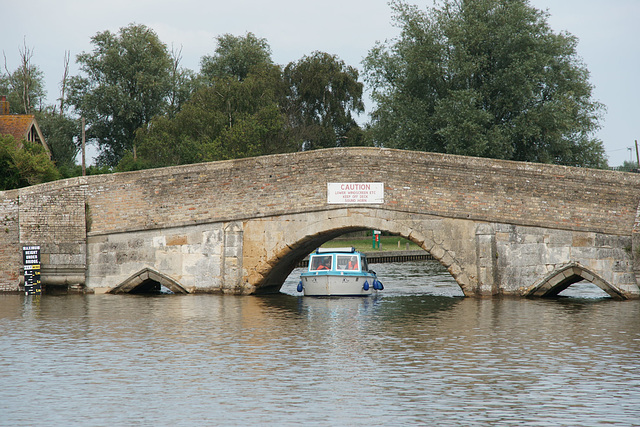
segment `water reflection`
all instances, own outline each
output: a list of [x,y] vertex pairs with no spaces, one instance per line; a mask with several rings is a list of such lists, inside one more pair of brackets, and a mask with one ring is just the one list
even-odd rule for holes
[[[376,271],[378,278],[382,280],[385,287],[383,295],[412,295],[421,294],[443,296],[465,296],[459,286],[445,268],[436,261],[429,260],[411,261],[401,263],[374,264],[370,266]],[[304,269],[298,267],[289,276],[283,285],[281,292],[291,295],[300,295],[296,290],[296,286]]]
[[[404,295],[427,295],[453,297],[461,297],[465,295],[448,271],[435,260],[425,260],[423,261],[412,261],[401,263],[376,264],[372,265],[377,273],[379,279],[383,282],[385,289],[382,294],[391,296]],[[609,299],[610,297],[605,291],[587,281],[581,281],[570,286],[557,296],[561,297],[595,299]],[[298,268],[293,271],[283,285],[281,292],[291,295],[301,295],[296,290],[296,286],[304,269]]]
[[585,280],[574,284],[570,286],[566,289],[558,294],[559,297],[582,298],[592,299],[607,298],[611,298],[608,294],[597,286]]
[[[374,424],[459,426],[499,426],[634,425],[640,417],[640,301],[614,301],[609,298],[505,299],[474,299],[448,295],[456,289],[442,285],[416,285],[417,277],[408,284],[389,285],[381,295],[371,298],[307,298],[286,294],[244,297],[207,295],[166,296],[108,295],[26,297],[21,295],[0,295],[0,425],[178,425],[308,425],[369,425]],[[31,396],[37,396],[35,408],[26,404]]]

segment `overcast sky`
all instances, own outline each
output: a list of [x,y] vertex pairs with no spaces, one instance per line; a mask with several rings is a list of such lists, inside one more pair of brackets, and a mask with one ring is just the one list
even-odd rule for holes
[[[301,0],[208,0],[114,0],[106,1],[84,0],[30,0],[23,2],[0,0],[0,48],[4,53],[10,72],[19,66],[19,49],[25,44],[34,51],[32,61],[44,72],[49,104],[59,97],[59,84],[63,71],[63,59],[66,49],[71,52],[71,75],[78,74],[74,61],[76,54],[93,50],[89,39],[97,33],[107,30],[114,32],[131,23],[143,24],[153,29],[168,47],[182,48],[182,66],[198,72],[201,57],[214,53],[216,36],[227,33],[242,35],[249,31],[269,42],[275,63],[285,65],[317,50],[335,54],[347,63],[362,70],[361,61],[376,42],[395,37],[400,30],[392,25],[390,8],[386,0],[325,0],[321,2]],[[638,130],[640,93],[640,29],[636,21],[640,15],[640,0],[530,0],[532,6],[550,12],[549,24],[555,32],[567,31],[579,38],[578,50],[591,74],[591,82],[595,87],[594,98],[608,107],[598,137],[603,140],[611,166],[620,165],[632,155],[635,162],[635,140],[640,138]],[[423,9],[433,4],[432,0],[410,1]],[[366,115],[372,109],[369,103]],[[369,120],[365,115],[360,121]]]

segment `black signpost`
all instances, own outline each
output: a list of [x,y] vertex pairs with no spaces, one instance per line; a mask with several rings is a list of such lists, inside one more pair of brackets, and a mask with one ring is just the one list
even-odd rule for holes
[[42,291],[41,287],[40,272],[41,265],[40,264],[40,246],[25,246],[23,249],[25,295],[40,295]]

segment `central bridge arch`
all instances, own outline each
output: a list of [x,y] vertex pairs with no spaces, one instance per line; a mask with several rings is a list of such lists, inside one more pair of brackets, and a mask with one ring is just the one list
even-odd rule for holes
[[[249,274],[247,281],[253,285],[255,293],[268,293],[277,292],[296,265],[322,244],[348,232],[374,229],[390,233],[408,239],[430,254],[445,267],[456,281],[465,295],[473,295],[478,291],[470,286],[469,274],[476,275],[472,270],[475,264],[468,261],[477,259],[476,253],[475,234],[478,223],[473,221],[446,219],[410,214],[403,218],[396,215],[385,214],[384,210],[373,208],[350,208],[314,212],[300,215],[289,215],[276,221],[265,219],[252,220],[245,223],[244,265],[256,265],[255,271]],[[273,246],[269,248],[269,242],[276,242]]]

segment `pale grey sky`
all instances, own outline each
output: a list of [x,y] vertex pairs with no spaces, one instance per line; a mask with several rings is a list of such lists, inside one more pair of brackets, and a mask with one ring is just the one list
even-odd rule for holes
[[[216,36],[227,33],[242,35],[249,32],[266,39],[271,46],[274,62],[284,65],[316,50],[336,54],[349,65],[362,69],[361,61],[376,42],[395,37],[399,30],[392,25],[390,8],[386,0],[326,0],[322,2],[301,0],[236,0],[232,1],[160,0],[112,0],[108,1],[82,0],[30,0],[23,2],[0,0],[0,48],[6,56],[8,69],[14,70],[19,64],[18,50],[25,43],[34,53],[32,60],[44,72],[49,102],[53,102],[59,95],[59,83],[62,77],[64,52],[69,49],[72,59],[71,74],[78,74],[74,63],[75,55],[92,49],[90,38],[97,33],[107,30],[115,31],[131,23],[144,24],[153,29],[166,45],[182,49],[182,66],[198,72],[201,56],[214,53]],[[636,21],[640,14],[640,0],[530,0],[532,6],[550,12],[549,24],[555,32],[567,31],[579,38],[578,51],[591,73],[591,82],[595,87],[594,98],[608,107],[598,137],[603,140],[610,164],[615,166],[635,156],[634,139],[640,139],[637,104],[640,97],[640,83],[637,78],[640,67],[640,31]],[[430,0],[412,2],[424,9],[434,3]],[[372,105],[366,105],[368,115]]]

